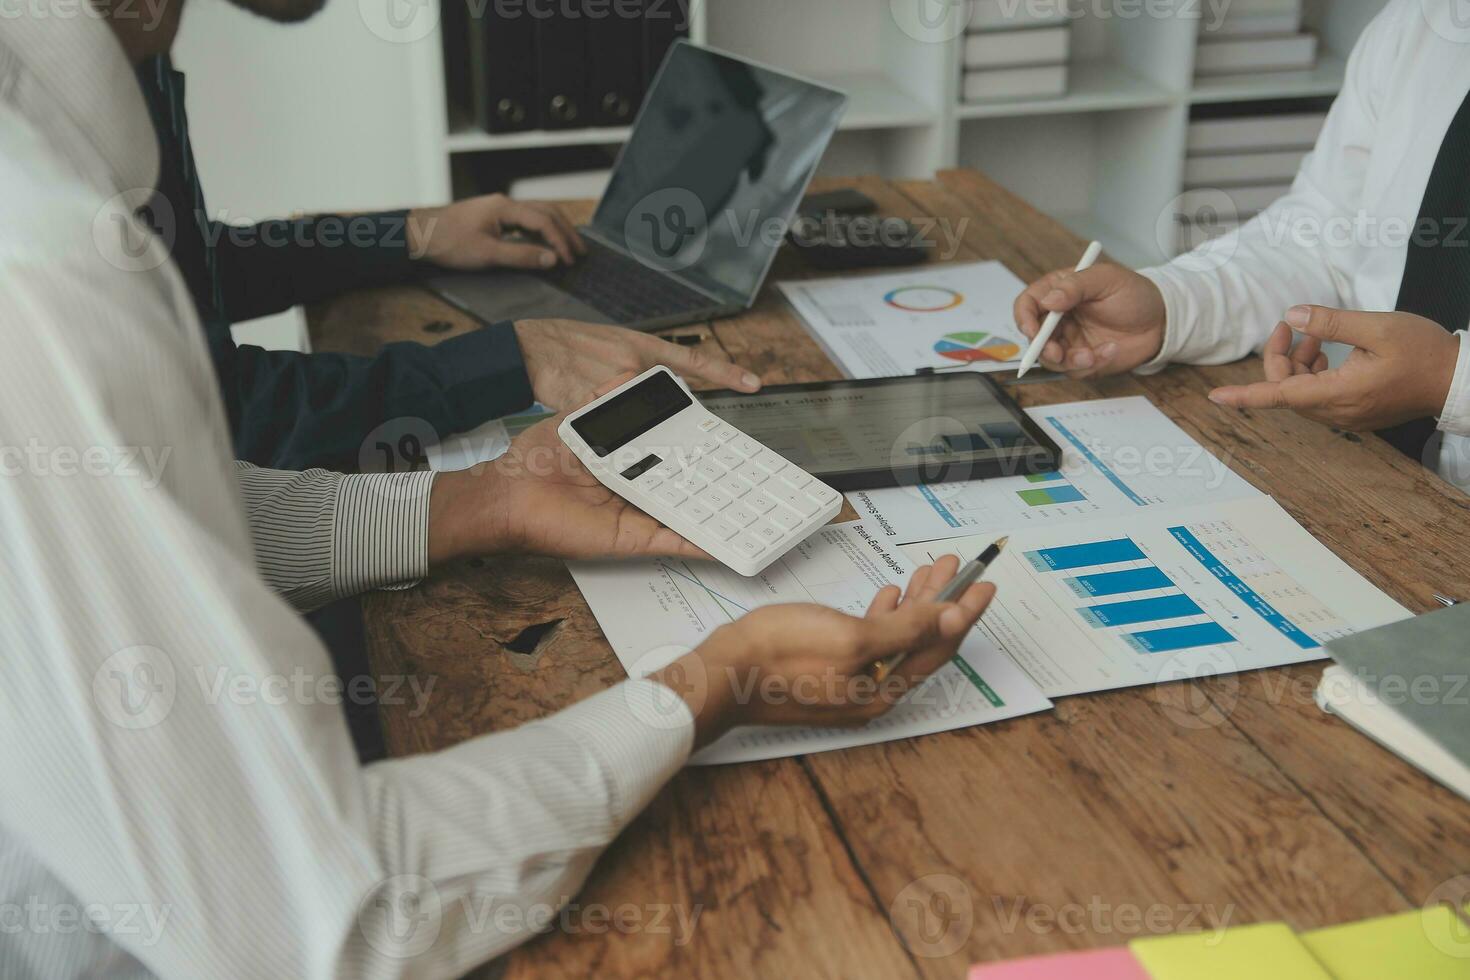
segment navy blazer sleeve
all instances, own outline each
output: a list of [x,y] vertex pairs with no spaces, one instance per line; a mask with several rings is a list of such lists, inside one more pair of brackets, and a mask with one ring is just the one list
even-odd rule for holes
[[194,299],[208,341],[241,459],[272,468],[356,468],[366,438],[383,423],[397,419],[420,419],[440,437],[473,428],[490,419],[529,407],[532,401],[531,387],[511,323],[500,323],[430,348],[416,343],[391,344],[375,356],[271,351],[233,343],[230,324],[331,297],[352,289],[412,280],[421,268],[409,257],[405,211],[353,216],[325,215],[233,226],[209,220],[189,140],[183,76],[164,56],[146,59],[136,72],[161,145],[159,183],[144,215],[167,243]]
[[406,211],[349,216],[323,215],[236,227],[212,225],[222,320],[211,339],[237,437],[237,456],[274,468],[356,468],[367,436],[382,423],[396,419],[420,419],[441,438],[531,406],[533,394],[511,323],[499,323],[431,347],[413,342],[392,343],[372,357],[327,353],[306,354],[234,344],[227,325],[329,298],[350,290],[412,280],[420,271],[409,255],[405,234]]
[[235,346],[223,324],[224,340],[216,346],[214,357],[236,435],[237,457],[281,469],[330,468],[350,471],[359,467],[369,434],[388,420],[419,419],[440,438],[529,407],[534,399],[511,323],[491,325],[431,347],[413,342],[388,344],[372,358],[345,354],[272,351],[249,345]]

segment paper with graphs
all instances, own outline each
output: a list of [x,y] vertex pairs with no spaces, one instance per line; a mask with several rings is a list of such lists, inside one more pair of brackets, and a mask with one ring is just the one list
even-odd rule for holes
[[1013,302],[1026,285],[999,262],[932,265],[892,274],[781,282],[777,285],[805,323],[810,333],[850,378],[868,378],[910,375],[923,368],[988,372],[1015,369],[1027,342],[1014,323]]
[[[999,593],[977,628],[1011,656],[1047,696],[1054,697],[1300,663],[1324,658],[1324,642],[1407,617],[1407,611],[1336,557],[1267,496],[1218,504],[1142,510],[1131,516],[1089,524],[1012,530],[1007,548],[986,574]],[[970,558],[994,539],[988,534],[904,547],[914,562],[929,562],[947,553]]]
[[[825,526],[758,576],[745,578],[715,563],[672,559],[568,563],[572,573],[618,657],[631,676],[647,676],[698,646],[713,630],[760,606],[796,602],[817,603],[860,616],[882,586],[905,583],[915,566],[901,551],[892,550],[859,523]],[[962,644],[959,656],[878,721],[858,730],[750,727],[735,730],[695,755],[694,764],[718,764],[798,755],[934,733],[1013,717],[1049,708],[1050,704],[1021,669],[978,630]],[[745,686],[751,697],[769,696]],[[747,679],[735,677],[738,692]],[[774,696],[799,696],[795,690]]]
[[861,518],[883,539],[899,544],[1127,517],[1152,508],[1262,497],[1256,489],[1198,443],[1145,398],[1136,396],[1028,408],[1027,413],[1063,450],[1060,470],[1044,474],[849,492],[847,497]]

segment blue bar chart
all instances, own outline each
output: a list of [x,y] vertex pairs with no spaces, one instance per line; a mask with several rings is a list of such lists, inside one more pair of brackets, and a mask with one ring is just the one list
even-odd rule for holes
[[[1010,545],[986,575],[997,587],[996,597],[977,627],[1015,660],[1050,698],[1319,660],[1324,641],[1402,618],[1409,614],[1320,545],[1275,502],[1266,498],[1108,516],[1093,527],[1056,526],[1013,531]],[[919,544],[905,549],[916,561],[932,561],[944,553],[967,559],[994,539],[980,535]]]
[[1178,593],[1166,595],[1129,600],[1085,607],[1079,611],[1085,620],[1096,627],[1122,626],[1190,616],[1202,615],[1203,611],[1197,603],[1187,595]]
[[1124,639],[1131,647],[1141,653],[1163,653],[1209,646],[1234,643],[1236,639],[1228,630],[1213,621],[1151,630],[1127,634]]
[[1042,549],[1026,552],[1026,557],[1037,571],[1060,571],[1121,562],[1146,560],[1146,555],[1130,537]]
[[[1236,643],[1237,638],[1229,629],[1212,619],[1201,605],[1177,587],[1176,583],[1154,563],[1131,536],[1027,551],[1024,557],[1036,572],[1049,573],[1094,569],[1088,573],[1064,577],[1063,581],[1071,593],[1082,598],[1118,597],[1111,601],[1077,607],[1076,614],[1091,628],[1101,630],[1128,627],[1141,627],[1116,634],[1131,650],[1140,654],[1166,653]],[[1106,568],[1127,563],[1129,568]]]
[[1067,577],[1064,582],[1080,599],[1109,596],[1170,587],[1173,583],[1163,571],[1151,565],[1142,568]]

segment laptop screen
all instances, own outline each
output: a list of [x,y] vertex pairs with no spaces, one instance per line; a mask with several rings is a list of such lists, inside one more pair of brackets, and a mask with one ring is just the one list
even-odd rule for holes
[[650,90],[591,225],[601,234],[654,268],[679,275],[721,297],[752,301],[847,103],[844,94],[681,41],[672,48]]

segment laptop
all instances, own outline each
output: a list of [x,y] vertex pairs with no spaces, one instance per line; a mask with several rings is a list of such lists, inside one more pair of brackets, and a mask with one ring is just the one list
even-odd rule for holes
[[753,304],[808,185],[846,107],[846,95],[726,53],[680,41],[671,48],[653,82],[590,225],[580,228],[589,250],[575,265],[543,273],[506,270],[434,276],[425,284],[454,305],[485,320],[560,317],[651,330],[731,315]]

